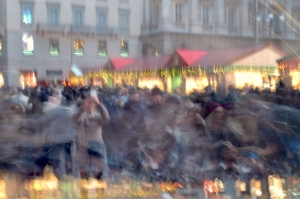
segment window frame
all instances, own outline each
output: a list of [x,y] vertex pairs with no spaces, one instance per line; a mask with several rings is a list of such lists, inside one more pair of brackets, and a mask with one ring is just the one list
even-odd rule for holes
[[236,19],[235,21],[236,17],[236,9],[232,8],[228,8],[228,17],[227,15],[228,19],[228,27],[231,28],[235,28],[236,26]]
[[273,22],[273,30],[276,31],[280,31],[281,29],[281,22],[279,21],[281,21],[278,15],[274,14],[273,15],[273,20],[272,18]]
[[[119,29],[122,31],[129,31],[130,29],[130,10],[128,9],[119,9]],[[123,27],[121,22],[123,22],[126,21],[127,25],[125,28],[125,26]],[[126,18],[124,19],[126,20],[121,20],[121,16],[125,16]]]
[[[59,56],[59,39],[57,38],[49,38],[49,54],[52,56]],[[52,52],[51,51],[51,41],[55,41],[56,39],[57,43],[57,54],[56,54]]]
[[[25,26],[29,27],[34,25],[34,2],[21,1],[20,4],[20,14],[21,20],[20,18],[21,26],[25,27],[23,26]],[[31,23],[25,23],[24,20],[24,8],[27,8],[28,10],[31,14]]]
[[[79,39],[74,39],[73,42],[73,50],[74,52],[73,52],[75,56],[81,57],[84,56],[84,40],[81,38],[77,38]],[[75,47],[75,41],[81,42],[80,41],[82,42],[82,46],[81,49],[82,47],[82,52],[81,53],[79,52],[75,52],[78,51],[80,50],[76,50]]]
[[[72,21],[74,26],[76,27],[80,27],[84,26],[85,22],[85,6],[81,5],[73,5],[72,10]],[[76,23],[80,20],[77,20],[77,16],[76,13],[81,13],[81,18],[80,22],[81,20],[80,24]]]
[[295,20],[296,19],[295,21],[297,22],[294,24],[296,30],[300,31],[300,12],[296,12]]
[[[123,57],[129,57],[129,42],[127,41],[122,41],[124,45],[123,48],[121,44],[120,48],[120,56]],[[126,51],[127,49],[127,53]],[[123,52],[124,51],[126,52]]]
[[184,21],[184,2],[180,1],[176,1],[174,6],[174,15],[175,23],[183,23]]
[[[102,28],[107,28],[108,26],[108,8],[103,7],[99,7],[97,8],[96,9],[96,14],[97,20],[96,18],[97,24],[97,28],[104,29]],[[104,14],[105,18],[104,20],[104,24],[102,27],[100,24],[100,16],[99,16],[100,14]]]
[[[98,43],[98,56],[101,57],[107,57],[107,41],[103,40],[99,40]],[[103,54],[101,54],[100,49],[100,43],[103,42],[104,42],[105,46],[104,49],[105,53]]]
[[[33,35],[27,34],[29,33],[24,33],[22,36],[22,51],[23,55],[28,55],[30,56],[34,55],[34,39]],[[32,42],[33,47],[32,51],[25,49],[24,48],[24,42],[23,38],[26,34],[28,39],[29,37],[28,36],[32,37],[32,40],[33,44]]]
[[[60,23],[60,4],[54,3],[47,3],[47,20],[48,24],[53,25],[59,25]],[[52,8],[54,10],[55,8],[57,12],[56,21],[57,22],[53,23],[50,11],[51,11]]]
[[[212,9],[211,11],[212,6],[207,4],[203,4],[202,7],[202,23],[205,25],[211,25],[212,21],[212,17],[211,13]],[[208,13],[207,15],[207,11],[209,11]],[[208,16],[208,20],[207,18]]]

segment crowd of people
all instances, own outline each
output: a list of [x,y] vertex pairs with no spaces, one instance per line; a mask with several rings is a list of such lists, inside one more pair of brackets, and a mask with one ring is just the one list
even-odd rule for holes
[[152,89],[137,89],[129,87],[112,89],[100,87],[66,87],[62,88],[51,86],[26,89],[6,88],[1,89],[1,105],[0,126],[1,130],[0,147],[0,166],[2,170],[8,170],[20,173],[25,177],[40,176],[47,164],[52,165],[57,178],[62,179],[69,174],[79,178],[114,178],[120,174],[126,174],[144,181],[159,181],[170,180],[176,182],[187,180],[199,183],[208,178],[232,177],[246,181],[252,178],[263,178],[273,174],[284,176],[298,176],[299,172],[300,120],[300,95],[298,91],[287,89],[279,84],[275,93],[267,90],[247,89],[240,91],[233,86],[229,86],[229,93],[227,97],[222,98],[209,87],[205,93],[192,92],[189,96],[164,92],[156,87]]

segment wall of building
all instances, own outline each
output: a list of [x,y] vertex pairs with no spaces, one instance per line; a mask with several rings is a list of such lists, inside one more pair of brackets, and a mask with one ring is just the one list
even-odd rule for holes
[[[120,57],[120,45],[122,40],[128,42],[129,46],[129,56],[137,57],[141,55],[141,46],[139,41],[140,31],[140,16],[141,12],[140,7],[140,1],[132,0],[125,1],[115,0],[91,0],[87,1],[77,0],[52,1],[46,0],[33,0],[34,5],[33,24],[26,26],[21,23],[21,3],[30,1],[20,0],[0,0],[0,5],[7,4],[4,9],[0,6],[0,20],[4,15],[5,29],[5,33],[3,39],[3,47],[2,56],[0,56],[0,65],[5,77],[6,83],[10,85],[18,85],[19,76],[17,71],[24,70],[28,70],[37,71],[37,79],[46,79],[46,70],[58,70],[63,72],[66,77],[72,64],[82,68],[94,68],[103,66],[107,61],[109,57]],[[91,34],[87,31],[81,32],[74,31],[70,33],[70,24],[72,24],[73,17],[72,6],[79,5],[84,6],[84,22],[83,26],[94,30],[97,26],[97,19],[96,12],[97,8],[103,8],[107,9],[108,25],[107,29],[112,31],[107,31],[104,33],[95,33]],[[47,27],[48,20],[47,3],[59,3],[60,7],[60,15],[58,27],[63,27],[58,30],[46,28],[43,29],[39,27]],[[130,28],[128,32],[124,33],[119,31],[119,9],[128,10],[130,13]],[[33,55],[24,55],[22,51],[22,35],[25,33],[32,35],[34,40],[34,51]],[[77,57],[70,51],[73,51],[73,41],[71,44],[71,39],[84,39],[84,56]],[[49,39],[59,39],[59,56],[51,56],[49,52]],[[98,54],[98,41],[106,41],[107,57],[100,57]]]

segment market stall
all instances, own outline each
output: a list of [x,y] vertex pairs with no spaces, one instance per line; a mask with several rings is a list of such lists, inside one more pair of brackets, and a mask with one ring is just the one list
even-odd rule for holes
[[300,89],[300,59],[299,52],[296,53],[292,54],[285,57],[277,61],[278,65],[278,68],[280,72],[281,78],[287,87],[292,87],[295,89]]
[[171,72],[173,82],[178,82],[172,85],[173,87],[180,87],[184,93],[188,93],[194,90],[203,91],[205,87],[210,86],[219,93],[225,95],[227,94],[227,89],[229,85],[235,85],[236,88],[242,89],[246,86],[262,89],[268,88],[274,91],[276,83],[279,79],[279,72],[277,67],[276,60],[284,56],[286,54],[273,45],[267,44],[269,45],[259,45],[236,48],[228,49],[201,51],[182,49],[184,50],[178,50],[174,53],[166,66]]
[[158,57],[136,58],[111,58],[103,69],[97,72],[92,73],[88,73],[89,76],[99,76],[107,80],[109,86],[112,87],[132,86],[134,87],[147,88],[151,89],[156,86],[163,90],[166,90],[166,79],[162,73],[160,69],[164,66],[169,58],[169,56],[156,56]]

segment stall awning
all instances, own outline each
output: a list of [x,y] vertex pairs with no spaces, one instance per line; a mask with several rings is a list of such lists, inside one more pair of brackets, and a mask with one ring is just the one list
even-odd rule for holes
[[215,50],[189,50],[183,49],[177,50],[167,64],[168,67],[178,66],[181,67],[189,66],[193,67],[204,66],[202,67],[219,66],[223,66],[232,64],[242,59],[250,56],[267,48],[269,48],[275,51],[279,54],[283,56],[286,54],[274,45],[270,44],[260,44],[262,45],[257,45],[241,47],[221,49]]
[[300,62],[300,51],[298,52],[296,52],[287,56],[282,58],[282,59],[277,60],[277,63],[288,62]]
[[176,52],[185,63],[186,66],[190,66],[192,64],[196,61],[200,59],[208,53],[206,51],[202,51],[186,50],[177,50]]
[[194,66],[203,66],[207,67],[208,66],[229,65],[237,61],[253,54],[269,46],[265,45],[253,45],[255,46],[250,46],[234,48],[215,50],[209,51],[207,54],[193,63]]
[[170,57],[170,56],[156,56],[154,57],[149,57],[129,58],[111,58],[108,62],[106,66],[107,69],[121,71],[130,71],[128,70],[136,71],[147,70],[158,69],[163,68],[166,64]]
[[135,58],[112,58],[109,60],[112,66],[112,68],[116,69],[114,70],[118,70],[122,69],[127,66],[131,64],[135,61]]

